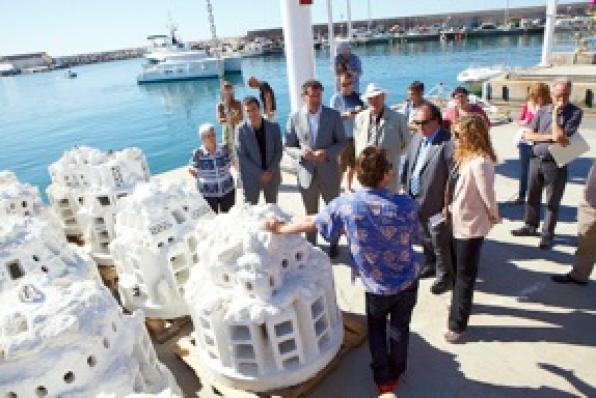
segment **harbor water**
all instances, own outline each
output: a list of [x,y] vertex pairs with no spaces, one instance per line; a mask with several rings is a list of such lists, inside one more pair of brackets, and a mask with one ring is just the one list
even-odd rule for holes
[[[217,80],[190,81],[137,85],[136,78],[143,61],[138,59],[124,61],[89,65],[76,68],[77,79],[66,79],[63,71],[0,78],[0,170],[8,169],[15,172],[20,180],[37,185],[43,191],[50,181],[47,166],[58,159],[64,151],[75,145],[87,145],[106,150],[134,146],[140,147],[147,156],[153,174],[185,165],[193,149],[198,145],[197,126],[205,122],[215,122],[215,104],[219,97]],[[403,101],[406,86],[413,80],[421,80],[429,88],[441,82],[451,87],[457,84],[456,77],[459,72],[471,65],[507,64],[513,66],[529,66],[539,63],[542,41],[541,35],[469,39],[462,41],[385,44],[355,48],[354,52],[361,56],[364,72],[361,81],[361,91],[368,82],[375,81],[390,91],[389,104]],[[236,86],[236,98],[259,93],[245,86],[246,77],[253,75],[270,82],[275,91],[278,104],[278,119],[283,127],[289,112],[289,103],[285,61],[283,57],[243,59],[243,75],[227,76]],[[327,104],[333,91],[333,78],[328,52],[320,50],[317,54],[317,76],[325,85],[324,99]],[[571,35],[559,35],[556,42],[555,50],[572,49],[575,43]]]

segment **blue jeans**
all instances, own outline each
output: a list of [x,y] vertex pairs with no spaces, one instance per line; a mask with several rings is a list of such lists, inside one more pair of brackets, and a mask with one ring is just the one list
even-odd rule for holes
[[527,190],[528,186],[528,175],[530,158],[532,153],[532,146],[526,143],[520,142],[518,144],[520,163],[519,191],[518,197],[525,200]]
[[[409,338],[409,328],[412,312],[417,300],[418,282],[416,281],[408,288],[396,294],[385,296],[366,293],[366,309],[369,344],[372,360],[371,366],[375,383],[381,385],[397,380],[406,369],[407,363],[407,354]],[[389,330],[389,342],[386,334]]]

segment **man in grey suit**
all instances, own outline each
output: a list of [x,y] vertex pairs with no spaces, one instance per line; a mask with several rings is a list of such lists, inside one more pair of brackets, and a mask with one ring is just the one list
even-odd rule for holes
[[400,177],[399,172],[401,164],[401,156],[405,151],[411,138],[411,134],[408,128],[407,119],[405,116],[391,109],[385,105],[386,91],[374,83],[370,83],[367,87],[366,92],[362,95],[362,99],[368,102],[368,108],[357,115],[355,121],[354,133],[355,151],[357,157],[367,146],[372,146],[385,149],[388,159],[393,163],[393,172],[391,179],[387,188],[397,194],[400,189]]
[[448,223],[441,214],[444,207],[444,195],[453,163],[453,153],[454,149],[450,133],[441,127],[442,120],[440,110],[434,104],[426,103],[420,106],[413,121],[419,130],[412,139],[406,156],[402,174],[402,183],[406,192],[417,201],[419,208],[419,217],[423,233],[423,244],[425,264],[420,277],[429,277],[436,274],[436,279],[430,290],[435,294],[444,293],[452,287],[453,281],[452,235]]
[[236,132],[236,151],[243,188],[245,201],[253,205],[258,203],[261,190],[263,192],[266,203],[276,203],[281,179],[280,166],[283,150],[281,141],[280,128],[277,123],[266,120],[261,115],[259,102],[254,96],[248,96],[243,101],[243,107],[248,119],[238,126]]
[[[338,158],[347,143],[343,125],[340,115],[337,111],[322,105],[322,96],[323,86],[317,80],[308,80],[302,86],[304,105],[300,110],[291,115],[288,121],[285,142],[286,152],[297,162],[297,173],[298,185],[307,215],[318,213],[320,195],[327,204],[339,195],[341,179],[338,162]],[[337,242],[331,242],[329,255],[334,258],[337,254]],[[316,244],[316,232],[311,232],[306,235],[309,242]]]

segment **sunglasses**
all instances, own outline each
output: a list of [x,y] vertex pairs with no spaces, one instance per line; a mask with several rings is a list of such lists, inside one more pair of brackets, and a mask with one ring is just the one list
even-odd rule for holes
[[433,119],[428,119],[426,120],[414,120],[413,122],[414,124],[419,126],[423,126],[431,122],[432,120]]

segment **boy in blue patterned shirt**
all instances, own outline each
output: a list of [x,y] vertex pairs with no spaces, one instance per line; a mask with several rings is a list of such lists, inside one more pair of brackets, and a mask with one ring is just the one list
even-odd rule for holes
[[[346,235],[354,266],[366,289],[366,308],[369,336],[369,346],[372,358],[371,368],[380,394],[391,392],[397,387],[399,378],[406,368],[410,321],[413,308],[416,302],[420,264],[412,245],[420,239],[416,203],[406,195],[395,194],[385,188],[391,179],[392,167],[383,149],[368,146],[358,157],[356,163],[357,177],[363,188],[352,194],[340,196],[331,202],[316,216],[311,215],[296,223],[286,224],[278,220],[270,220],[265,224],[270,231],[283,234],[317,231],[328,241],[336,241],[342,233]],[[387,345],[387,325],[389,321],[391,331]]]

